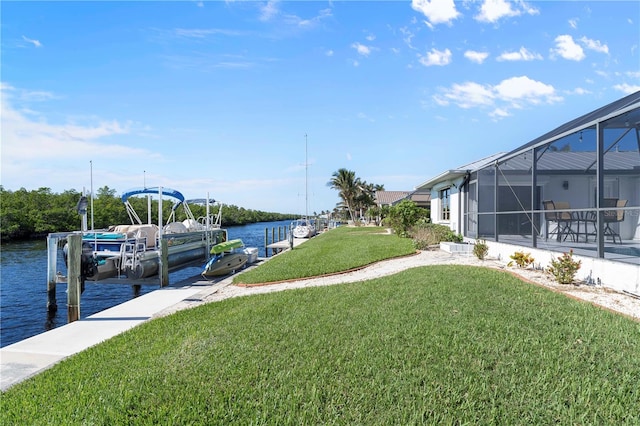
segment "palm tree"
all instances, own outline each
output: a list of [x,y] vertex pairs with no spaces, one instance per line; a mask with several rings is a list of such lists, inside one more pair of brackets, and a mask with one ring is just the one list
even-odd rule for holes
[[356,179],[355,172],[342,168],[332,174],[332,179],[326,184],[331,188],[339,191],[339,196],[347,209],[349,213],[351,220],[355,222],[354,208],[358,191],[358,186],[359,180]]

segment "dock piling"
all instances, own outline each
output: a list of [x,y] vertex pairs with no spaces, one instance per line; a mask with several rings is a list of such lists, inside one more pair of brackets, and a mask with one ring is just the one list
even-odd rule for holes
[[57,276],[56,272],[58,244],[58,239],[48,235],[47,242],[48,257],[47,272],[47,312],[51,314],[57,313],[56,288]]
[[81,274],[82,235],[78,234],[70,234],[68,238],[68,256],[67,260],[68,264],[67,291],[67,299],[68,323],[76,321],[80,318],[80,305],[81,283],[82,279]]
[[160,266],[159,270],[160,278],[160,287],[167,287],[169,284],[169,272],[168,249],[168,241],[162,237],[161,241]]

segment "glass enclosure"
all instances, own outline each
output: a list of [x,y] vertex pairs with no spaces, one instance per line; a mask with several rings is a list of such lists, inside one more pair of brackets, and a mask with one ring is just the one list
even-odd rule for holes
[[474,172],[465,186],[464,236],[506,242],[530,247],[555,248],[565,252],[571,249],[580,254],[636,263],[640,262],[640,110],[636,109],[571,133],[560,134],[557,138],[516,151],[495,163]]

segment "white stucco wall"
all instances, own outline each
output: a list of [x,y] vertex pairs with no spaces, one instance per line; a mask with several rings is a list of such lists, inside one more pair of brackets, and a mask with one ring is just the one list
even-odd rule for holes
[[[463,178],[452,180],[447,180],[439,183],[431,189],[431,208],[430,213],[432,223],[448,226],[454,232],[462,234],[462,227],[460,221],[462,221],[463,206],[461,200],[462,198],[459,189],[463,181]],[[446,221],[441,219],[442,201],[440,198],[440,191],[448,187],[450,188],[450,220]]]
[[[640,265],[615,262],[603,259],[574,255],[573,258],[582,262],[581,266],[576,275],[576,279],[595,284],[600,284],[606,287],[619,291],[628,291],[636,294],[640,294]],[[511,255],[518,251],[528,253],[535,259],[534,265],[539,268],[547,268],[550,264],[551,260],[562,255],[564,253],[489,241],[485,241],[489,248],[488,256],[508,262]],[[475,242],[475,240],[467,240],[470,242]]]

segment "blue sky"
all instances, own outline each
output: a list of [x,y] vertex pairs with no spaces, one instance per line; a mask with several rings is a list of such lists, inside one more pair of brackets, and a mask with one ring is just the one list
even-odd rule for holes
[[301,214],[333,209],[338,201],[337,192],[326,186],[333,172],[345,167],[367,182],[384,185],[386,190],[408,190],[444,171],[523,144],[572,119],[640,89],[640,3],[633,1],[412,1],[276,1],[2,2],[1,19],[1,183],[6,190],[49,188],[54,192],[109,187],[120,193],[135,186],[165,186],[182,191],[188,198],[210,197],[250,209]]

